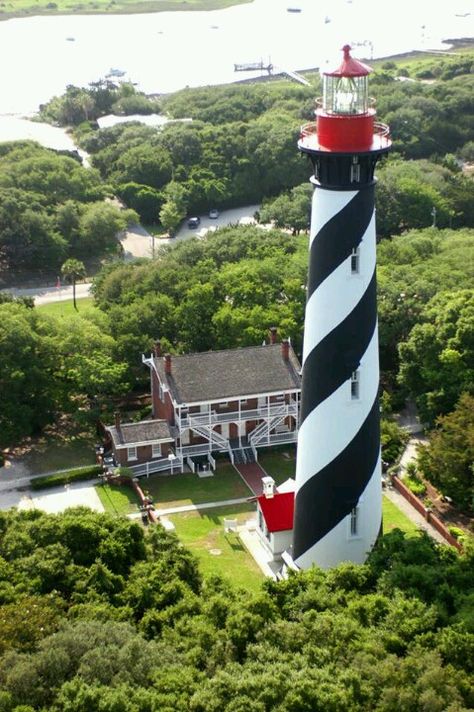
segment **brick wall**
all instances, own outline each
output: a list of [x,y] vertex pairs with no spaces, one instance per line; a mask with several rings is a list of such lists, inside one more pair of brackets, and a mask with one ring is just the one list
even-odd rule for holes
[[460,551],[462,551],[462,546],[451,534],[443,523],[429,510],[423,504],[406,486],[398,477],[394,476],[392,478],[392,483],[395,488],[417,511],[421,513],[429,524],[431,524],[446,541],[448,543]]
[[[141,506],[145,505],[147,499],[144,494],[139,484],[132,479],[128,477],[116,476],[111,476],[106,479],[108,484],[112,485],[121,486],[125,486],[130,487],[134,489],[139,499]],[[148,518],[151,523],[158,523],[159,519],[155,511],[151,509],[147,509],[147,514]]]

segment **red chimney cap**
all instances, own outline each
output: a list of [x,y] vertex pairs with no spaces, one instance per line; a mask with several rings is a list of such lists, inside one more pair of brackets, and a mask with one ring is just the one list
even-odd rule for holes
[[346,44],[342,49],[344,53],[343,61],[337,69],[331,72],[324,72],[324,76],[347,77],[357,77],[366,76],[373,71],[371,67],[350,56],[351,46]]

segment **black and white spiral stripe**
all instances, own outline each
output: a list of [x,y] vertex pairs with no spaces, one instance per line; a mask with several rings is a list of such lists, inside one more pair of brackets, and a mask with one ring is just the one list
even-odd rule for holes
[[[299,566],[306,568],[314,563],[324,567],[332,566],[344,560],[362,561],[378,535],[381,519],[379,410],[377,396],[379,380],[376,297],[376,254],[374,200],[374,185],[368,185],[357,191],[316,189],[313,197],[307,304],[305,318],[301,419],[298,440],[293,558]],[[348,516],[357,505],[359,509],[359,537],[348,537]],[[359,371],[359,393],[356,401],[351,398],[351,374]],[[351,270],[351,252],[359,247],[359,271],[355,275]]]

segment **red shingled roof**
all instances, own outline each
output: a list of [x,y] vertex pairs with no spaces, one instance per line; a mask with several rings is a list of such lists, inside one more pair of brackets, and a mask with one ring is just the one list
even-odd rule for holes
[[257,498],[269,532],[275,532],[293,529],[294,509],[294,492],[280,493],[276,492],[272,498],[268,498],[262,495]]

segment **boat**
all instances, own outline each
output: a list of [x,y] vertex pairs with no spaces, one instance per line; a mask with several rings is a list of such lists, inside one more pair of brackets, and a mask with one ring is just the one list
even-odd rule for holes
[[125,76],[126,72],[122,70],[113,68],[111,68],[106,76],[109,77],[121,77]]
[[66,40],[71,42],[75,41],[75,38],[73,37],[66,37]]

